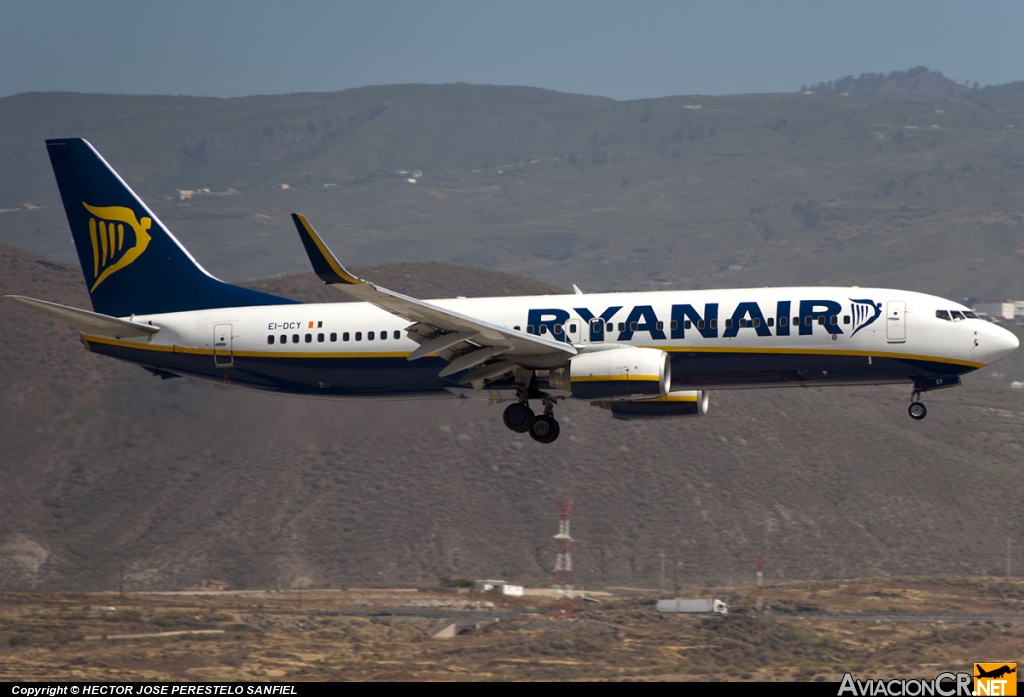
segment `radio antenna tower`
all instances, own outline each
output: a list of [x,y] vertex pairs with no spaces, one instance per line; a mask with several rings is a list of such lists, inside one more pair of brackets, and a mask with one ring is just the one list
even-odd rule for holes
[[757,558],[755,601],[755,608],[757,617],[760,618],[763,613],[763,560],[762,555],[759,554]]
[[572,565],[571,556],[570,516],[573,499],[565,501],[559,501],[559,533],[553,537],[558,541],[558,553],[556,559],[553,592],[552,614],[564,618],[574,618]]

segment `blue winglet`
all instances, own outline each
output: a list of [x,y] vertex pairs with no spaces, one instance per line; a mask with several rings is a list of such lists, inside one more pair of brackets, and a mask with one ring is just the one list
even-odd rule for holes
[[316,275],[327,284],[335,284],[358,285],[364,282],[347,271],[336,258],[302,214],[293,213],[292,218]]

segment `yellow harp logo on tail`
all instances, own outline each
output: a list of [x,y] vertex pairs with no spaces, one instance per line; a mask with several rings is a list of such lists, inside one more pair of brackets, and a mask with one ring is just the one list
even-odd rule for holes
[[[143,216],[140,222],[130,208],[117,206],[95,207],[83,202],[83,206],[92,214],[88,222],[93,255],[94,283],[90,289],[91,293],[110,275],[134,262],[145,250],[152,238],[148,232],[152,224],[151,218]],[[127,250],[125,237],[126,225],[133,240],[129,238]]]

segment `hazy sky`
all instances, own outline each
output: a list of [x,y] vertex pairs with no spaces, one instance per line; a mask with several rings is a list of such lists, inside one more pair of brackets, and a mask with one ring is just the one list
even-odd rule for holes
[[671,95],[785,91],[852,73],[889,71],[924,64],[957,80],[992,84],[1024,79],[1024,2],[1017,0],[974,1],[802,0],[684,2],[679,0],[466,2],[445,0],[395,1],[196,1],[152,2],[144,0],[0,0],[0,96],[36,90],[223,96],[337,90],[374,84],[458,82],[526,85],[626,99]]

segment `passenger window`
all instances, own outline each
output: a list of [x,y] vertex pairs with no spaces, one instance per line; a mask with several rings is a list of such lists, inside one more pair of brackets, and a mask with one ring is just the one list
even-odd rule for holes
[[818,316],[818,324],[822,326],[826,325],[825,324],[825,316]]
[[965,319],[964,314],[959,311],[951,311],[951,315],[954,321],[959,321]]
[[619,322],[618,325],[618,329],[620,332],[625,331],[625,323],[623,322]]
[[[779,320],[779,325],[780,327],[784,327],[788,326],[788,316],[786,317],[780,317]],[[769,322],[771,321],[770,319]]]
[[553,328],[553,333],[557,335],[561,334],[563,330],[561,325],[554,325]]
[[662,321],[658,321],[656,325],[656,329],[660,331],[664,329],[664,322]]
[[725,320],[725,328],[727,329],[731,328],[733,323],[731,318]]
[[570,324],[570,332],[571,332],[575,333],[577,330],[577,326],[574,322],[573,324]]
[[298,334],[293,334],[292,337],[292,343],[298,343],[300,342],[300,338]]
[[513,327],[515,331],[520,331],[520,325],[518,325]]
[[330,341],[332,342],[336,342],[337,340],[337,333],[331,333],[330,336]]
[[375,336],[375,332],[371,331],[367,333],[367,340],[370,341],[374,340]]
[[766,321],[768,327],[773,327],[774,325],[774,318],[769,317]]
[[312,335],[307,333],[305,336],[305,342],[307,343],[311,343],[312,341]]
[[838,324],[838,316],[833,315],[829,317],[829,323],[832,327]]
[[760,326],[760,318],[753,318],[752,323],[755,328],[756,328]]
[[843,320],[843,324],[845,325],[849,325],[851,320],[850,316],[848,315],[844,315]]
[[806,316],[805,319],[805,325],[807,326],[811,326],[812,324],[812,316]]
[[709,320],[709,327],[713,329],[717,328],[717,319],[713,319]]
[[287,335],[280,335],[279,339],[281,344],[286,344],[287,342]]
[[325,336],[322,332],[317,335],[317,341],[321,343],[325,341]]
[[638,322],[631,322],[630,325],[630,331],[634,331],[633,332],[637,331]]
[[541,325],[539,326],[540,332],[540,334],[543,335],[547,333],[547,326],[545,325]]
[[344,332],[342,336],[342,338],[343,342],[347,342],[350,340],[350,336],[349,332]]
[[792,325],[795,326],[799,326],[800,322],[800,318],[798,317],[793,317],[792,321]]
[[400,331],[396,329],[393,333],[393,339],[396,340],[400,339]]
[[267,343],[271,345],[275,344],[275,337],[272,335],[268,335],[267,339]]
[[[691,320],[686,320],[684,323],[684,329],[688,329],[692,328],[692,324]],[[704,324],[703,320],[699,320],[697,324],[699,329],[704,329]]]
[[526,330],[528,334],[532,334],[534,333],[534,329],[533,325],[527,325]]
[[674,331],[678,328],[678,323],[675,319],[670,322],[670,329]]
[[388,336],[388,332],[386,331],[382,331],[381,330],[380,335],[381,340],[387,340]]
[[614,331],[614,324],[609,322],[606,327],[606,331],[610,333]]
[[362,339],[362,333],[360,332],[356,332],[354,337],[355,339],[355,341],[361,341]]

